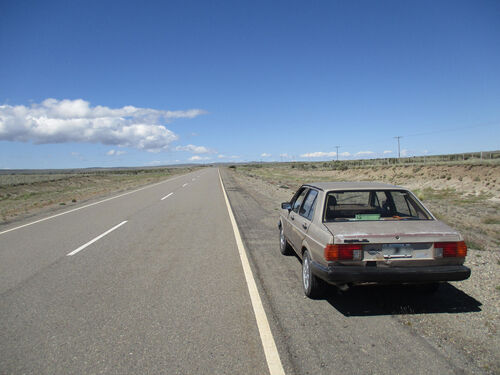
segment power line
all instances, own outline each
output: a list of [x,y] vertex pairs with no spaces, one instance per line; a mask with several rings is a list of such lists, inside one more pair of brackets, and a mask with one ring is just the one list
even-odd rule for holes
[[500,125],[499,121],[491,121],[493,122],[489,122],[472,125],[468,126],[449,128],[445,129],[435,130],[427,132],[417,133],[405,135],[405,137],[409,137],[427,135],[446,132],[455,132],[455,131],[471,129],[490,126],[495,125]]
[[397,139],[398,143],[398,160],[400,157],[400,138],[402,138],[402,136],[397,136],[393,138]]
[[[419,133],[407,134],[400,136],[392,137],[398,140],[398,158],[402,157],[401,156],[400,143],[400,139],[403,138],[422,136],[440,133],[452,132],[456,132],[464,130],[487,127],[496,126],[500,127],[500,121],[496,120],[498,121],[494,121],[479,123],[473,125],[457,127],[449,128],[442,129]],[[388,140],[389,137],[384,136],[380,136],[371,139],[370,143],[360,143],[358,142],[354,144],[343,144],[342,148],[345,148],[371,146],[374,144],[374,140],[377,143],[382,143],[378,141]],[[341,146],[334,146],[337,151],[336,155],[338,160],[339,155],[338,150]]]
[[[466,126],[449,128],[429,131],[427,132],[408,134],[404,134],[399,137],[403,138],[429,135],[433,134],[451,132],[457,132],[461,130],[465,130],[485,127],[496,126],[500,126],[500,121],[492,121],[488,122],[482,123]],[[361,147],[373,145],[373,141],[381,141],[386,140],[389,138],[384,136],[381,136],[372,138],[369,143],[363,143],[343,144],[342,148],[351,147]]]

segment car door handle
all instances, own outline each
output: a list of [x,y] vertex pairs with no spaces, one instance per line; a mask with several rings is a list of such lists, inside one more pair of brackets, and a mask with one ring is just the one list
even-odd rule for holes
[[307,229],[308,227],[306,223],[303,223],[302,226],[304,229]]

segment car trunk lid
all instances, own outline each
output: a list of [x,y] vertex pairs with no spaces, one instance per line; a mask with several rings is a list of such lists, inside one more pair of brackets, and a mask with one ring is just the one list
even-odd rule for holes
[[334,244],[351,243],[399,243],[457,241],[461,240],[459,233],[442,222],[435,220],[417,220],[393,221],[361,221],[339,222],[329,222],[324,224],[332,234],[334,239]]
[[458,241],[462,240],[459,233],[440,221],[433,220],[425,221],[378,221],[334,222],[324,224],[332,234],[335,244],[361,244],[363,251],[363,261],[382,261],[386,265],[390,265],[395,261],[400,265],[413,263],[417,260],[424,262],[435,258],[434,247],[434,242]]

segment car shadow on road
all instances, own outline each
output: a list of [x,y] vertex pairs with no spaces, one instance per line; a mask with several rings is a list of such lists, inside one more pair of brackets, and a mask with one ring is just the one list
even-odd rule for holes
[[333,286],[329,286],[325,296],[327,301],[336,309],[345,316],[403,315],[413,314],[480,312],[482,303],[449,283],[443,283],[434,294],[426,294],[414,287],[404,286],[394,286],[374,285],[354,287],[346,292],[341,292]]

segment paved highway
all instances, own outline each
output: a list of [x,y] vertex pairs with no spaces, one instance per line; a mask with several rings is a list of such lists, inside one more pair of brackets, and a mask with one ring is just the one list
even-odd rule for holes
[[[160,374],[234,373],[265,374],[268,370],[233,231],[216,169],[196,172],[114,199],[12,231],[0,234],[0,337],[0,373],[63,374]],[[73,255],[68,255],[121,223],[123,224]]]
[[135,191],[93,203],[57,216],[0,227],[0,374],[304,374],[308,373],[345,374],[397,373],[402,374],[461,373],[462,365],[453,352],[442,353],[389,316],[373,314],[345,314],[346,305],[337,305],[334,299],[312,301],[303,297],[300,285],[300,264],[295,257],[284,257],[279,254],[275,210],[261,207],[227,172],[221,170],[226,193],[222,187],[217,168],[187,174]]

